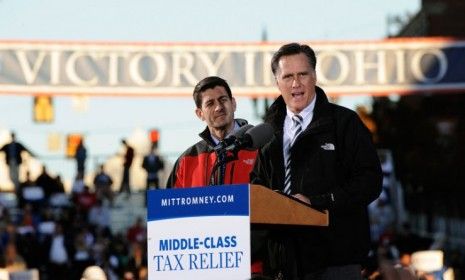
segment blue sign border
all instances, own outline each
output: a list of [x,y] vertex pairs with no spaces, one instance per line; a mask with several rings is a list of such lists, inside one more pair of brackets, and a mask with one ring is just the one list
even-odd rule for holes
[[178,189],[150,190],[147,193],[147,220],[152,221],[176,218],[180,218],[204,216],[249,216],[249,189],[247,184],[241,184],[239,185],[213,186]]

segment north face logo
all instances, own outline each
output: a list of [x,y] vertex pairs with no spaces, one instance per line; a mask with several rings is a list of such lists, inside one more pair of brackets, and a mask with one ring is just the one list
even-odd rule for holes
[[254,159],[246,159],[242,161],[244,162],[244,163],[248,165],[253,165],[255,161]]
[[326,143],[323,145],[321,145],[321,148],[325,150],[335,150],[335,145],[332,143]]

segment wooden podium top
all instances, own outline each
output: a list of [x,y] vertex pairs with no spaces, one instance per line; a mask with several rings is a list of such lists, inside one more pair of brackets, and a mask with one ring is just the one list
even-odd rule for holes
[[317,226],[329,226],[329,215],[327,209],[322,212],[284,195],[276,192],[268,188],[258,185],[250,185],[250,201],[251,223],[262,224],[302,225]]

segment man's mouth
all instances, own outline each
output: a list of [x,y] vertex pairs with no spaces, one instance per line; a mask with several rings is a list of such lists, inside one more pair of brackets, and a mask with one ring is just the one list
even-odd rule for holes
[[304,92],[293,92],[295,93],[291,93],[291,96],[294,98],[298,98],[303,96],[304,94]]
[[215,119],[219,118],[224,117],[227,115],[223,113],[221,114],[219,114],[215,116]]

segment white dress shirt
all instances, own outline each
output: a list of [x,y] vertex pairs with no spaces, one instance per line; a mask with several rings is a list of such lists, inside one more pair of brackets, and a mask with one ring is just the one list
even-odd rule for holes
[[[293,123],[292,116],[296,115],[287,107],[286,108],[287,114],[285,118],[284,124],[283,135],[283,152],[284,158],[287,158],[288,148],[291,141],[294,136],[295,132],[294,121]],[[299,114],[303,118],[302,125],[302,131],[304,131],[310,123],[312,119],[316,100],[316,94],[315,96],[310,104],[302,110]]]

